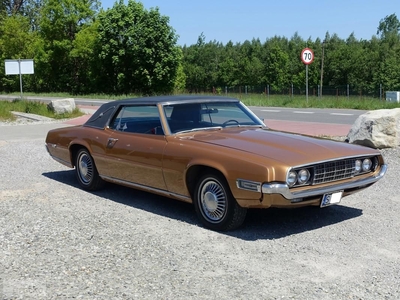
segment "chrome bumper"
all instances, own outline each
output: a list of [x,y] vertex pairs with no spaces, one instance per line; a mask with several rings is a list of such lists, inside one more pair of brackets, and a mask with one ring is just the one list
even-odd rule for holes
[[309,197],[322,195],[328,193],[336,192],[341,190],[345,190],[355,188],[361,188],[367,186],[376,182],[382,178],[385,174],[387,170],[387,165],[385,164],[381,166],[380,173],[373,177],[361,179],[352,182],[346,183],[337,184],[326,187],[310,187],[310,189],[301,191],[291,191],[288,185],[283,183],[266,183],[262,185],[262,194],[278,194],[282,195],[286,199],[290,200]]

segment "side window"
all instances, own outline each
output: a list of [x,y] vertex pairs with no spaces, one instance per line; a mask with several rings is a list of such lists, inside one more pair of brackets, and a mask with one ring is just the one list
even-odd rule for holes
[[129,132],[133,133],[152,134],[164,134],[162,128],[159,115],[157,106],[153,105],[139,105],[137,106],[122,106],[116,115],[112,120],[110,124],[110,128],[117,131]]

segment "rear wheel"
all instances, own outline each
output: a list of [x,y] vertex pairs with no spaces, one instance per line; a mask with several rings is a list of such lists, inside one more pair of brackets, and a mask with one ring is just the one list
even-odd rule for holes
[[77,178],[80,186],[86,190],[97,190],[103,187],[104,182],[99,175],[93,159],[87,149],[83,148],[78,150],[76,155],[75,168]]
[[199,182],[196,187],[194,197],[194,204],[197,215],[205,227],[209,228],[213,230],[222,231],[232,230],[242,225],[246,217],[247,209],[240,207],[234,198],[224,178],[218,174],[211,172],[201,177]]

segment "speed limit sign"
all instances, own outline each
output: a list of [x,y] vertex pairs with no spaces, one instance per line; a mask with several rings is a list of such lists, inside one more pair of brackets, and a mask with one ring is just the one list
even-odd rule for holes
[[314,59],[314,52],[309,48],[304,48],[301,53],[301,59],[304,64],[308,65],[312,63]]

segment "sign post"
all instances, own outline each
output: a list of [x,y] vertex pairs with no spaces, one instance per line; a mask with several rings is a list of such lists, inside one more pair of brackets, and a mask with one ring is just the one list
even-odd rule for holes
[[304,48],[301,53],[301,58],[302,62],[306,65],[306,100],[308,104],[308,65],[312,63],[314,59],[314,51],[309,48]]
[[20,59],[16,60],[6,59],[5,62],[5,74],[8,75],[18,75],[19,73],[20,81],[20,85],[21,99],[23,98],[22,79],[22,74],[34,74],[34,66],[33,59]]

